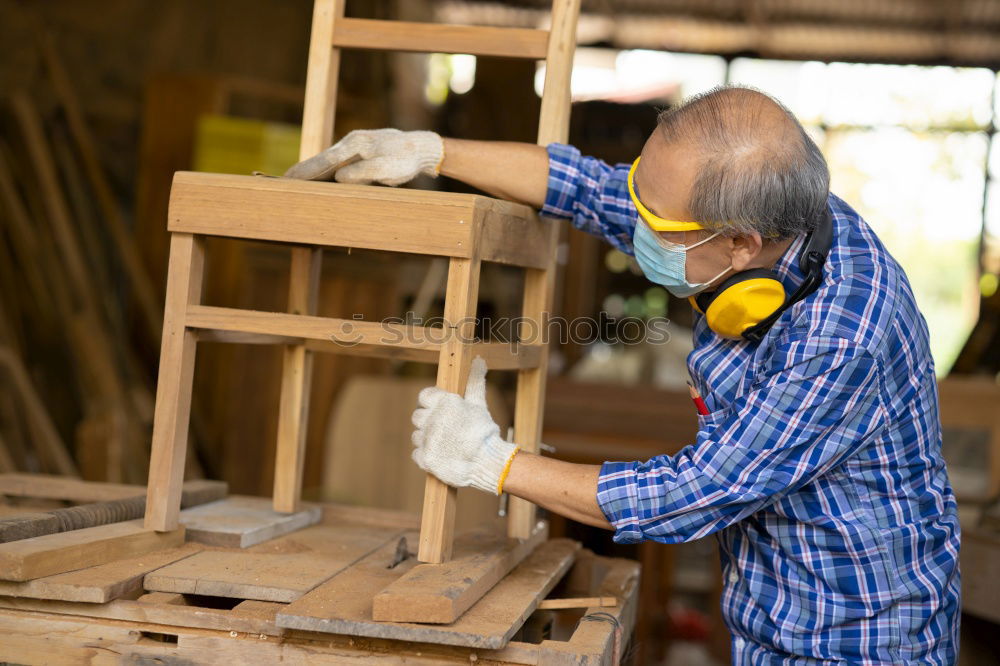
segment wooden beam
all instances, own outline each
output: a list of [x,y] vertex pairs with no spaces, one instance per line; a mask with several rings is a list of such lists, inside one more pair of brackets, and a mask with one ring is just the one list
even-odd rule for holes
[[[543,146],[553,142],[566,142],[568,135],[571,103],[570,81],[575,43],[576,26],[580,7],[580,0],[555,0],[553,4],[552,24],[546,59],[546,73],[541,106],[537,143]],[[515,426],[514,439],[523,450],[537,453],[541,435],[547,373],[547,348],[542,350],[538,368],[519,371],[515,407]],[[554,251],[558,241],[559,227],[553,225],[549,231],[549,247],[552,251],[546,268],[526,270],[522,316],[525,320],[535,322],[539,332],[546,329],[553,302],[557,265]],[[508,535],[515,538],[526,538],[535,528],[535,505],[520,498],[509,497]],[[540,343],[522,338],[521,342]]]
[[470,257],[474,250],[471,239],[481,232],[481,260],[532,268],[545,268],[554,248],[550,233],[559,226],[551,220],[539,218],[528,206],[500,201],[477,195],[222,174],[179,172],[174,175],[168,219],[170,231],[284,242],[306,245],[352,247],[452,257]]
[[177,527],[185,460],[187,448],[196,346],[196,335],[185,327],[184,314],[187,308],[200,302],[204,265],[204,249],[200,240],[189,234],[174,233],[171,240],[164,326],[156,397],[145,521],[146,528],[162,531],[171,531]]
[[[274,471],[273,506],[275,511],[293,513],[299,511],[312,379],[313,359],[312,352],[300,343],[284,347],[277,433],[277,442]],[[316,310],[322,261],[322,249],[294,247],[292,251],[288,305],[291,316],[312,316]]]
[[[422,327],[393,322],[374,322],[196,305],[189,308],[186,317],[187,326],[198,330],[198,340],[250,344],[287,344],[304,340],[322,343],[309,347],[315,351],[380,356],[430,363],[438,361],[442,347],[448,336],[443,327]],[[506,370],[537,367],[544,346],[538,344],[473,342],[473,355],[483,356],[491,370]]]
[[[317,632],[420,642],[426,644],[465,646],[483,649],[498,649],[507,646],[510,639],[571,566],[579,549],[579,543],[564,539],[546,541],[451,625],[440,625],[373,621],[371,614],[371,596],[399,576],[399,571],[385,567],[393,558],[393,545],[389,544],[328,581],[278,613],[277,622],[279,626]],[[412,566],[412,560],[398,566]],[[480,653],[479,658],[490,658]]]
[[259,640],[266,636],[282,636],[286,631],[275,626],[274,617],[284,605],[257,601],[244,601],[229,609],[208,608],[185,604],[181,595],[165,595],[161,598],[159,593],[151,593],[136,599],[120,599],[103,604],[90,604],[30,599],[5,599],[0,596],[0,608],[33,612],[158,624],[173,627],[184,627],[229,632],[251,633]]
[[531,59],[538,60],[545,58],[547,49],[548,31],[537,29],[482,26],[469,26],[353,18],[345,18],[336,23],[332,43],[340,48],[373,49],[395,51],[432,52]]
[[476,195],[393,189],[382,187],[219,174],[178,172],[174,177],[168,216],[169,231],[295,243],[303,245],[347,247],[446,256],[469,257],[472,251],[472,222],[477,209],[488,207],[487,199]]
[[447,335],[442,328],[421,327],[392,323],[384,323],[283,313],[254,311],[210,306],[191,306],[186,317],[186,325],[191,328],[281,337],[290,341],[305,339],[331,343],[348,348],[358,345],[382,346],[423,351],[436,355]]
[[266,498],[248,497],[230,497],[225,500],[203,505],[180,512],[180,522],[186,527],[188,540],[219,547],[246,548],[292,532],[316,523],[321,519],[321,509],[316,505],[305,507],[294,513],[280,513],[273,510],[271,504]]
[[[22,517],[16,516],[0,519],[0,543],[29,538],[60,532],[65,532],[117,522],[141,518],[144,514],[146,499],[145,494],[136,494],[131,497],[84,504],[72,507],[58,509]],[[197,506],[225,498],[228,488],[227,484],[221,481],[193,480],[184,484],[181,500],[181,507]]]
[[41,499],[55,499],[78,503],[85,503],[109,501],[134,497],[145,493],[145,486],[86,481],[54,475],[19,473],[0,474],[0,495]]
[[538,610],[551,610],[598,607],[603,608],[617,606],[617,598],[610,596],[602,597],[557,598],[543,600],[537,605]]
[[184,528],[166,532],[156,532],[143,528],[140,521],[129,521],[61,533],[52,534],[8,543],[0,544],[0,580],[24,581],[102,564],[119,559],[179,546],[184,542]]
[[[470,364],[472,359],[470,343],[474,334],[480,270],[481,265],[478,259],[463,259],[453,258],[450,262],[447,282],[444,318],[450,334],[445,344],[441,347],[438,365],[437,386],[447,391],[464,394]],[[426,479],[418,555],[419,561],[433,563],[445,562],[451,557],[456,504],[456,489],[443,483],[432,474],[428,474]]]
[[529,539],[522,542],[494,534],[479,532],[466,533],[456,540],[454,558],[442,564],[424,564],[417,566],[374,596],[372,614],[373,620],[380,621],[449,624],[455,621],[547,538],[548,529],[540,529]]
[[289,603],[388,542],[395,543],[402,530],[356,526],[339,526],[335,529],[310,528],[323,536],[323,541],[316,547],[310,549],[306,538],[293,549],[283,548],[280,543],[262,544],[250,550],[232,551],[213,550],[203,552],[152,572],[145,577],[145,589],[150,590]]
[[554,242],[553,229],[558,230],[559,225],[555,220],[538,216],[533,210],[526,210],[523,205],[499,200],[492,200],[488,210],[483,215],[483,228],[480,240],[480,255],[482,260],[527,268],[547,268],[554,253]]
[[43,577],[24,582],[0,581],[0,595],[12,597],[24,597],[101,604],[121,597],[134,596],[142,591],[143,576],[151,571],[194,554],[202,550],[202,546],[188,543],[177,547],[117,560],[91,567]]
[[333,37],[336,24],[344,17],[344,0],[315,0],[314,4],[308,58],[306,87],[303,111],[302,133],[300,145],[299,159],[304,160],[320,152],[333,143],[333,138],[340,57],[339,49],[333,47]]

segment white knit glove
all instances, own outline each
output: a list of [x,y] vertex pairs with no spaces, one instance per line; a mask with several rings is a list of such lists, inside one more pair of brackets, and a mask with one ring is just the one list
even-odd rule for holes
[[485,400],[485,378],[487,367],[484,359],[477,357],[472,364],[464,398],[436,387],[425,388],[418,396],[419,406],[411,417],[416,429],[411,437],[415,448],[412,457],[420,468],[434,475],[446,484],[458,487],[471,486],[487,492],[499,495],[518,447],[500,437],[499,428],[490,415]]
[[333,178],[342,183],[366,184],[374,182],[395,186],[408,182],[421,173],[436,177],[443,159],[443,140],[438,134],[428,131],[404,131],[389,128],[373,130],[354,130],[338,142],[317,155],[294,165],[285,172],[285,177],[310,180],[329,180]]

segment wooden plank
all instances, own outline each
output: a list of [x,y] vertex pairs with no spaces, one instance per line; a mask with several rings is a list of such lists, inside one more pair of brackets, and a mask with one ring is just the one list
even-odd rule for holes
[[553,4],[551,26],[547,43],[546,62],[546,69],[539,120],[538,138],[537,143],[542,146],[554,142],[565,143],[568,139],[571,104],[571,91],[570,87],[576,40],[576,30],[580,8],[581,0],[555,0]]
[[320,152],[333,143],[333,138],[340,57],[340,50],[333,47],[333,38],[336,24],[342,19],[344,12],[344,0],[315,0],[314,4],[308,56],[306,85],[303,112],[302,133],[300,143],[299,159],[304,160]]
[[98,605],[86,603],[0,597],[0,608],[56,614],[127,621],[232,632],[242,632],[265,636],[282,636],[285,630],[276,626],[274,620],[278,610],[284,608],[283,604],[254,601],[241,602],[231,610],[201,607],[186,604],[183,596],[154,593],[135,600],[121,599]]
[[454,558],[442,564],[423,564],[415,567],[374,596],[372,616],[376,621],[409,622],[448,624],[453,622],[475,603],[547,538],[547,529],[540,529],[527,541],[518,541],[499,535],[479,531],[465,534],[455,541]]
[[[549,37],[546,59],[546,72],[541,105],[537,144],[544,145],[554,142],[565,142],[568,137],[571,104],[570,77],[576,41],[575,35],[581,0],[557,0],[553,5],[552,26]],[[519,372],[515,404],[515,425],[514,440],[527,452],[537,453],[541,434],[547,372],[547,348],[542,352],[537,369],[526,369]],[[552,307],[557,267],[554,251],[558,241],[559,227],[553,225],[548,232],[551,251],[547,267],[526,270],[522,316],[525,320],[536,322],[538,331],[545,330]],[[535,527],[535,505],[520,498],[510,497],[508,509],[508,533],[510,537],[525,538]]]
[[52,534],[8,543],[0,544],[0,580],[23,581],[107,563],[116,560],[148,553],[180,545],[184,540],[184,528],[160,533],[145,529],[139,521],[129,521],[62,533]]
[[[440,355],[440,345],[433,341],[428,342],[427,337],[444,337],[437,328],[431,327],[432,336],[413,329],[420,328],[389,322],[375,324],[383,330],[381,340],[389,344],[378,343],[379,335],[370,322],[315,317],[328,322],[343,322],[332,327],[336,336],[345,342],[307,338],[297,338],[287,335],[231,330],[237,327],[271,329],[280,326],[298,326],[301,322],[284,319],[284,313],[277,313],[277,318],[258,316],[273,313],[198,306],[189,311],[188,324],[197,330],[198,342],[274,345],[302,340],[307,349],[316,352],[380,358],[425,363],[437,363]],[[491,370],[511,370],[538,367],[542,346],[503,342],[477,342],[473,345],[472,356],[483,356]],[[356,332],[362,341],[354,342],[350,339]],[[310,320],[309,327],[317,322]],[[223,314],[216,310],[227,310]]]
[[185,328],[184,313],[188,307],[200,302],[204,265],[204,248],[201,241],[188,234],[174,233],[171,242],[164,324],[155,407],[145,520],[146,528],[169,532],[177,526],[188,437],[196,346],[196,335]]
[[187,528],[187,539],[208,545],[233,548],[246,548],[319,522],[322,513],[319,506],[311,506],[292,514],[275,512],[267,498],[232,497],[182,511],[178,521]]
[[143,577],[151,571],[194,554],[203,548],[197,544],[185,544],[181,546],[117,560],[91,567],[21,582],[0,581],[0,595],[15,597],[94,603],[104,603],[115,599],[141,593]]
[[[116,522],[141,518],[144,514],[146,499],[143,494],[129,498],[84,504],[73,507],[52,510],[42,514],[6,519],[0,522],[0,543],[39,536],[59,532],[64,532]],[[220,499],[226,496],[229,486],[222,481],[193,480],[184,484],[181,500],[182,507],[196,506]]]
[[[449,262],[444,319],[451,334],[441,348],[437,376],[437,386],[447,391],[464,394],[470,364],[472,359],[470,344],[473,340],[481,263],[478,259],[453,259]],[[426,478],[418,556],[421,562],[438,563],[446,561],[451,558],[455,513],[456,489],[445,484],[429,473]]]
[[[284,347],[277,433],[277,444],[274,469],[273,505],[275,511],[291,513],[299,510],[304,463],[313,365],[312,352],[299,343]],[[322,261],[322,249],[294,247],[292,251],[289,285],[288,309],[291,316],[311,316],[316,310]]]
[[[372,601],[374,593],[400,577],[400,573],[386,567],[393,557],[393,546],[389,544],[290,605],[277,615],[277,624],[284,627],[320,632],[492,649],[503,648],[527,618],[570,567],[579,548],[579,543],[559,538],[544,543],[451,625],[433,625],[410,623],[377,622],[372,619]],[[404,574],[414,565],[411,559],[399,566]]]
[[538,216],[534,211],[520,204],[497,200],[491,200],[489,210],[483,216],[483,227],[480,243],[480,255],[482,260],[527,268],[547,268],[553,254],[553,243],[552,228],[560,226],[554,220]]
[[325,637],[321,640],[270,640],[269,635],[254,632],[220,631],[108,619],[96,619],[69,615],[0,609],[0,631],[5,637],[0,643],[0,661],[14,663],[47,664],[175,664],[213,666],[220,663],[241,664],[282,664],[320,666],[368,666],[405,659],[407,666],[439,666],[444,663],[469,664],[470,651],[422,644],[385,644],[373,649],[356,645],[350,637]]
[[538,29],[480,26],[471,26],[348,18],[336,22],[333,38],[333,45],[343,48],[370,49],[432,53],[433,52],[531,59],[537,60],[545,58],[548,38],[547,31]]
[[133,485],[86,481],[54,475],[19,473],[0,474],[0,495],[4,495],[40,499],[53,499],[79,503],[103,502],[133,497],[144,494],[146,489],[141,485]]
[[303,245],[334,246],[446,256],[469,257],[472,252],[472,221],[476,210],[488,207],[488,199],[476,195],[395,189],[373,186],[203,173],[177,172],[173,179],[168,217],[169,231],[295,243]]
[[442,328],[413,326],[394,323],[383,323],[272,312],[267,312],[210,306],[191,306],[186,319],[188,327],[200,329],[218,330],[268,336],[279,336],[285,340],[307,339],[331,343],[347,348],[360,345],[385,346],[422,351],[432,354],[436,358],[447,335]]
[[556,598],[542,600],[538,605],[538,610],[550,610],[597,607],[601,608],[612,607],[616,606],[618,602],[616,598],[612,596],[602,596],[600,597]]
[[[541,435],[546,384],[548,347],[543,346],[537,368],[519,370],[515,403],[514,440],[525,452],[538,453]],[[524,298],[522,307],[521,342],[528,344],[540,344],[542,340],[532,340],[529,336],[543,336],[548,324],[553,298],[555,271],[554,256],[552,268],[548,270],[528,269],[525,276]],[[510,497],[508,505],[508,536],[522,539],[534,532],[536,521],[534,504],[517,497]]]
[[336,528],[311,528],[313,535],[322,535],[324,541],[308,546],[309,530],[300,531],[282,543],[270,542],[244,551],[206,551],[148,574],[145,580],[146,590],[280,602],[293,601],[374,550],[399,534],[398,530],[347,526]]

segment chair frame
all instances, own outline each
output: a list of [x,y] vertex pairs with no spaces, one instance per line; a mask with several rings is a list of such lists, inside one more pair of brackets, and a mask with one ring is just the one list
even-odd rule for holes
[[[483,355],[491,368],[518,371],[513,437],[524,450],[537,453],[542,424],[548,347],[533,340],[512,346],[472,341],[482,261],[492,261],[523,267],[525,276],[521,333],[543,330],[552,305],[559,226],[527,207],[483,196],[230,175],[178,172],[174,178],[169,207],[170,255],[145,520],[146,529],[168,532],[177,528],[188,433],[196,347],[199,340],[284,345],[273,498],[276,512],[299,511],[314,352],[356,353],[438,363],[437,386],[456,393],[463,390],[472,358]],[[344,18],[344,0],[315,0],[300,150],[302,160],[332,144],[340,50],[346,48],[463,53],[547,60],[547,68],[539,122],[538,144],[567,140],[570,103],[569,85],[580,0],[554,0],[551,31],[457,26]],[[396,325],[407,333],[401,342],[386,342],[383,324],[315,316],[324,246],[356,247],[448,257],[449,263],[443,328]],[[205,257],[202,235],[292,243],[287,312],[271,313],[206,306],[201,301]],[[457,490],[427,475],[418,559],[437,564],[451,559]],[[523,540],[536,531],[535,506],[522,499],[509,499],[508,535]],[[399,225],[400,210],[408,217],[405,228]]]

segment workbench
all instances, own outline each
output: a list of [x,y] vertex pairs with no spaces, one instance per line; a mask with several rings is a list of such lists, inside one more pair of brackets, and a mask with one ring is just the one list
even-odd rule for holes
[[[639,585],[639,564],[633,561],[596,556],[569,539],[541,539],[532,552],[451,624],[372,621],[373,597],[420,564],[408,547],[416,544],[420,517],[396,511],[323,504],[313,506],[323,513],[318,523],[248,547],[211,545],[191,541],[144,555],[123,558],[102,565],[24,581],[0,581],[0,661],[28,664],[150,662],[174,664],[260,663],[361,664],[393,662],[424,664],[483,662],[505,664],[619,664],[634,628]],[[16,506],[4,506],[4,514],[34,510],[23,497]],[[268,500],[231,496],[226,502]],[[455,543],[460,560],[462,545]]]

